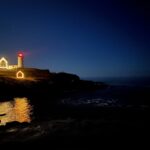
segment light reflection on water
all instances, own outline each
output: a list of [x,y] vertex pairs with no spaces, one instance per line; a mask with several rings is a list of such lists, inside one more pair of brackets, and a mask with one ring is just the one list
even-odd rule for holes
[[31,121],[31,113],[32,107],[29,103],[29,100],[26,98],[16,98],[12,101],[4,102],[0,102],[0,125],[4,125],[8,123],[9,122],[11,122],[16,121],[21,123],[26,122],[30,123]]

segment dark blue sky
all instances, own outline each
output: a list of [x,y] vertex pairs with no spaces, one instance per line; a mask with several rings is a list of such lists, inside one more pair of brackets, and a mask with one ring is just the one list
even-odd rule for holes
[[63,71],[76,74],[82,77],[87,77],[138,76],[150,76],[150,27],[150,5],[144,1],[138,2],[131,0],[130,1],[124,0],[48,0],[0,0],[0,56],[5,56],[9,59],[11,64],[16,64],[16,54],[18,50],[23,50],[25,54],[25,65],[30,67],[47,68],[54,72],[58,72]]

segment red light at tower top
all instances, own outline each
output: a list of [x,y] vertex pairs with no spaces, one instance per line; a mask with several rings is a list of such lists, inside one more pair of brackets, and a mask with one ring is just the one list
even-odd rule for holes
[[23,57],[23,53],[18,53],[19,58],[20,57]]

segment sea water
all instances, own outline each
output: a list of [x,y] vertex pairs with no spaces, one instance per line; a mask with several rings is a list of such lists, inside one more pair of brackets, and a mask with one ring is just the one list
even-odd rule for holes
[[90,92],[81,92],[77,94],[72,95],[63,99],[62,102],[63,103],[68,105],[77,106],[81,106],[102,107],[138,107],[145,108],[149,107],[150,91],[150,78],[146,77],[135,78],[131,78],[127,77],[129,78],[90,78],[90,80],[97,81],[97,82],[101,81],[106,83],[109,85],[108,88],[98,90]]

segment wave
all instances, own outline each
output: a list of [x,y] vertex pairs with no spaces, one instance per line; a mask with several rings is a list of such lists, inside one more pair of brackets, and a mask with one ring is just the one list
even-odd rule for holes
[[110,107],[119,106],[118,102],[117,104],[118,100],[116,99],[111,99],[95,98],[90,98],[92,99],[85,97],[81,98],[75,99],[70,98],[62,99],[62,103],[66,105],[81,106],[90,106],[105,107]]

